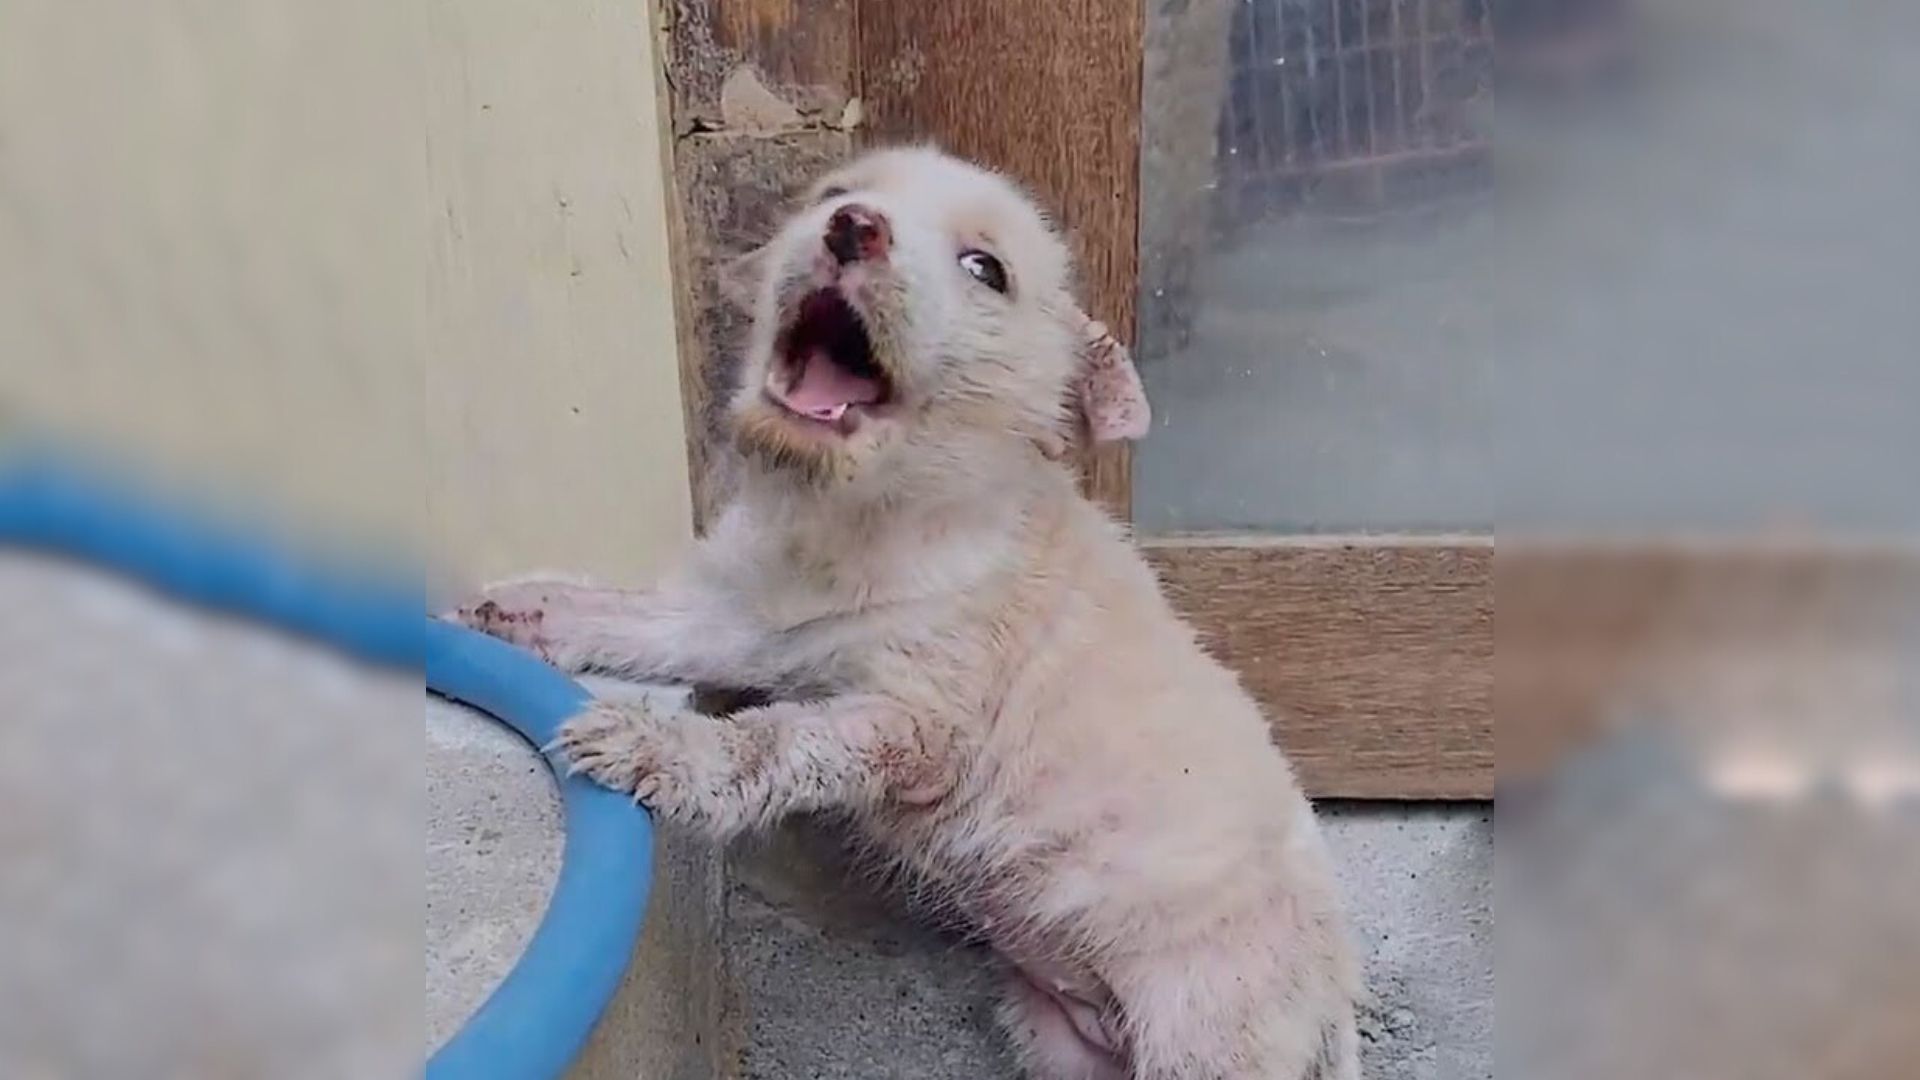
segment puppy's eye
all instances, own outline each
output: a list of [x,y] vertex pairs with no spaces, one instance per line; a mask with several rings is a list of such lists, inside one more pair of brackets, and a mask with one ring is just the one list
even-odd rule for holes
[[829,186],[821,191],[816,202],[824,203],[844,196],[849,193],[847,188],[840,186]]
[[961,266],[974,278],[997,292],[1004,294],[1008,291],[1008,278],[1004,267],[1000,261],[992,255],[982,251],[970,249],[961,253],[959,260]]

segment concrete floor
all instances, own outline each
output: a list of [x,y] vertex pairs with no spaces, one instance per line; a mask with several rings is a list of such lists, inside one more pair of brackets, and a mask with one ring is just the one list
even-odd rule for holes
[[449,1038],[514,965],[541,917],[558,874],[562,836],[559,803],[550,772],[533,748],[508,728],[475,711],[429,695],[426,706],[426,1046],[429,1053]]
[[[831,831],[802,823],[732,852],[727,945],[744,1028],[743,1075],[751,1080],[868,1080],[904,1075],[939,1080],[982,1080],[1016,1075],[992,1023],[993,996],[984,953],[920,926],[847,876]],[[1334,804],[1319,808],[1347,895],[1373,996],[1362,1016],[1364,1071],[1369,1080],[1484,1080],[1493,1076],[1492,810],[1481,804],[1418,805]]]
[[1493,808],[1487,804],[1404,805],[1347,803],[1319,807],[1365,961],[1371,1001],[1362,1018],[1364,1072],[1372,1080],[1489,1080],[1493,1076],[1494,956],[1493,927]]

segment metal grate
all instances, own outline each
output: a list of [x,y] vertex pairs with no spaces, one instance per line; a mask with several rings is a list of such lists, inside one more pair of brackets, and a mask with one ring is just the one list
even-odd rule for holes
[[1228,196],[1224,210],[1240,218],[1294,208],[1316,194],[1383,207],[1440,181],[1457,184],[1458,172],[1484,163],[1487,140],[1474,128],[1472,106],[1492,95],[1492,30],[1487,0],[1241,0],[1232,22],[1232,76],[1221,123],[1219,178]]

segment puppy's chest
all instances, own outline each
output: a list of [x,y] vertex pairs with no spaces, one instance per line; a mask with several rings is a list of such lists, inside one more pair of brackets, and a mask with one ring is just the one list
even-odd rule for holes
[[796,669],[817,672],[829,690],[873,689],[903,656],[917,652],[923,618],[910,610],[823,610],[811,617],[794,621],[777,635],[774,645]]
[[1026,932],[1044,932],[1046,919],[1036,923],[1035,914],[1055,907],[1054,897],[1062,884],[1078,876],[1076,846],[1062,834],[1021,813],[1019,808],[994,801],[970,800],[966,807],[922,808],[898,807],[876,813],[863,823],[870,842],[909,869],[931,889],[925,890],[963,924],[1004,950],[1021,950],[1033,944],[1022,940]]
[[979,623],[962,602],[938,596],[850,608],[826,603],[787,611],[775,646],[802,667],[825,673],[836,688],[889,692],[914,700],[938,699],[942,705],[958,705],[961,698],[978,699],[976,685],[993,678],[996,656]]

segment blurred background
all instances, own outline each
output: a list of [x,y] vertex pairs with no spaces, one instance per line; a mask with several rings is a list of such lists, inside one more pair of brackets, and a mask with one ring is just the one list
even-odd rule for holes
[[1133,519],[1143,532],[1240,532],[1388,548],[1415,536],[1446,544],[1496,533],[1492,656],[1498,760],[1496,1054],[1490,1067],[1519,1076],[1902,1076],[1920,1048],[1910,1030],[1920,925],[1910,914],[1920,806],[1920,478],[1920,215],[1919,10],[1897,2],[1818,6],[1761,0],[1256,0],[1147,4],[1138,350],[1157,425],[1133,456]]
[[[1179,605],[1276,716],[1276,734],[1330,814],[1381,1002],[1368,1016],[1370,1071],[1382,1077],[1908,1077],[1920,1055],[1920,552],[1920,6],[1889,0],[1131,0],[643,0],[576,3],[0,0],[0,432],[98,451],[159,490],[319,550],[369,552],[447,592],[543,566],[644,583],[726,496],[727,451],[710,422],[739,320],[714,298],[711,265],[761,236],[805,179],[865,145],[930,137],[1026,181],[1072,233],[1094,315],[1130,333],[1157,417],[1148,440],[1087,463],[1090,492],[1129,517]],[[376,1075],[417,1070],[423,1031],[413,959],[469,985],[525,932],[458,920],[500,900],[441,888],[501,864],[474,809],[435,785],[533,756],[416,728],[418,682],[172,606],[74,567],[8,551],[0,565],[0,1073],[20,1076]],[[781,965],[817,946],[757,862],[675,877],[674,910],[747,912],[744,930],[696,919],[650,942],[637,970],[659,972],[655,1025],[717,1038],[608,1075],[718,1075],[816,1059],[728,1012],[728,993],[826,1032],[823,999],[889,1018],[861,987],[825,994]],[[937,964],[890,938],[872,947],[901,986],[938,984]],[[917,1015],[878,1023],[967,1062],[977,1031],[921,1028]],[[826,1048],[819,1075],[871,1076]],[[742,989],[712,990],[692,969],[736,972]]]
[[[1920,219],[1911,206],[1920,146],[1909,117],[1920,95],[1914,14],[1906,4],[1856,3],[1842,13],[1750,0],[1256,0],[1187,8],[1152,25],[1148,47],[1214,52],[1148,89],[1140,345],[1161,427],[1136,460],[1136,522],[1149,529],[1273,528],[1291,531],[1741,531],[1802,528],[1895,537],[1920,526],[1920,501],[1907,464],[1920,455],[1916,425]],[[1194,94],[1217,102],[1213,155],[1195,154]],[[1178,120],[1155,127],[1154,98],[1185,99]]]

